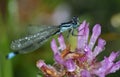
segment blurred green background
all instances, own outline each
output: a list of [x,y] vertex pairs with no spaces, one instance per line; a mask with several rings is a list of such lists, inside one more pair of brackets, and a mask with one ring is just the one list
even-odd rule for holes
[[[36,66],[36,61],[40,59],[44,59],[46,63],[52,64],[53,62],[53,56],[52,51],[50,47],[50,43],[51,39],[45,44],[37,50],[34,52],[27,54],[23,55],[19,55],[14,58],[10,60],[5,59],[5,57],[8,53],[12,51],[10,48],[10,45],[11,41],[19,38],[25,35],[26,31],[26,29],[31,23],[33,26],[41,24],[52,25],[58,25],[63,22],[70,20],[73,16],[78,16],[80,19],[80,21],[87,20],[90,24],[90,28],[92,28],[96,23],[100,23],[102,26],[102,33],[101,37],[105,39],[107,42],[106,48],[103,54],[102,52],[100,57],[99,55],[99,59],[103,59],[103,56],[106,55],[108,56],[111,51],[115,51],[120,50],[120,0],[0,0],[0,77],[36,77],[38,72],[39,72],[38,68]],[[120,76],[120,71],[117,71],[116,73],[108,75],[107,77],[116,77]],[[70,39],[72,44],[73,43],[75,39]],[[54,36],[56,38],[57,36],[58,35]],[[120,57],[117,59],[120,60]]]

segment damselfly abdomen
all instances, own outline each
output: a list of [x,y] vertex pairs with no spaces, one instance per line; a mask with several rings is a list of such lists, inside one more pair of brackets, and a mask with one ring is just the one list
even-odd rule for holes
[[52,36],[56,34],[59,34],[65,31],[70,31],[70,33],[73,33],[73,30],[77,28],[79,25],[78,19],[77,17],[73,17],[71,21],[63,23],[58,26],[43,26],[39,27],[40,29],[38,32],[32,33],[31,34],[27,36],[14,41],[12,41],[11,46],[11,48],[14,52],[9,53],[7,56],[8,60],[9,59],[13,57],[17,54],[21,54],[28,53],[37,49],[42,45]]

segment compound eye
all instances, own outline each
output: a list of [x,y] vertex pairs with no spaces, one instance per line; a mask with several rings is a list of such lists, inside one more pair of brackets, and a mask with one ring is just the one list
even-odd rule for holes
[[74,16],[72,20],[73,25],[74,24],[77,24],[78,20],[79,20],[77,16]]

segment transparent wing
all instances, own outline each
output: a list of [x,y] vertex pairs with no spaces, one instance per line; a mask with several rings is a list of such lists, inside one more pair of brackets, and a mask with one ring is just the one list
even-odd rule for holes
[[19,51],[19,53],[26,53],[30,51],[33,51],[40,47],[43,43],[47,41],[48,39],[49,38],[53,35],[57,33],[59,31],[59,27],[57,26],[50,26],[38,27],[39,26],[35,27],[32,29],[32,26],[31,29],[34,30],[36,28],[40,29],[35,31],[34,32],[30,31],[30,35],[24,37],[14,41],[12,41],[11,45],[11,49],[15,51]]
[[27,29],[27,34],[30,34],[28,35],[33,34],[40,32],[41,32],[54,27],[59,27],[57,26],[53,26],[41,25],[34,26],[30,25]]

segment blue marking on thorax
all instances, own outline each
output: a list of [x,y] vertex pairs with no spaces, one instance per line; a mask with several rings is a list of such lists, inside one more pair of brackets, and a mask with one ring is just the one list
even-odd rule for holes
[[65,24],[61,26],[60,32],[63,32],[68,30],[69,29],[73,28],[71,24]]

